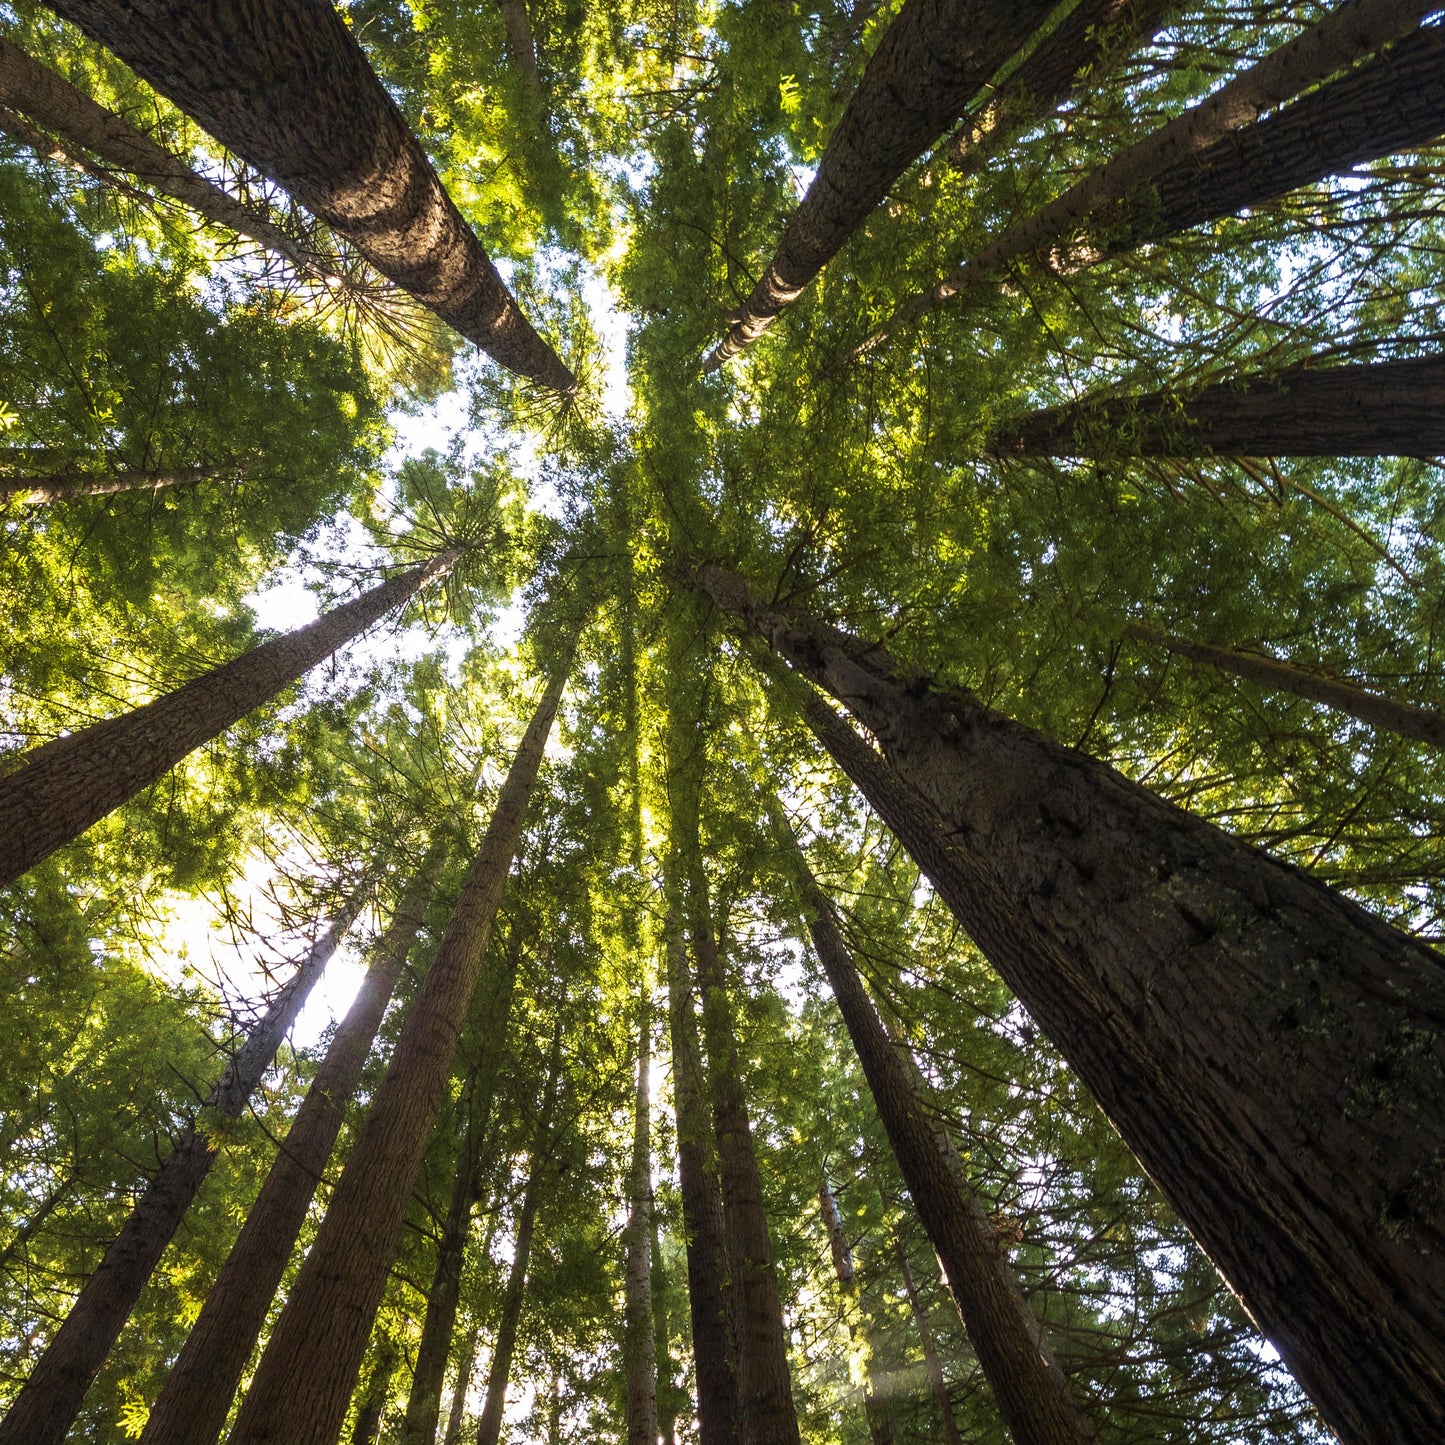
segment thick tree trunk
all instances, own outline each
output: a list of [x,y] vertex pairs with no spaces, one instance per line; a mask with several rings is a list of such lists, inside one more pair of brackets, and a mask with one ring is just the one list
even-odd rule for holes
[[1009,1432],[1018,1445],[1085,1445],[1094,1435],[1073,1398],[1039,1320],[1034,1316],[983,1207],[962,1176],[950,1168],[922,1099],[870,1002],[833,914],[781,812],[774,814],[774,828],[797,883],[814,945],[853,1043],[913,1204],[941,1261],[960,1314]]
[[[1288,111],[1270,123],[1268,150],[1280,150],[1280,175],[1271,177],[1256,146],[1243,166],[1230,164],[1231,137],[1268,110],[1414,30],[1431,9],[1430,0],[1347,0],[1317,23],[1164,126],[1130,146],[1035,213],[1019,221],[928,290],[903,302],[887,322],[854,348],[849,359],[857,359],[959,293],[975,279],[1066,238],[1087,218],[1110,215],[1110,210],[1164,181],[1181,190],[1177,203],[1195,215],[1182,224],[1195,225],[1208,214],[1229,214],[1251,195],[1257,202],[1361,160],[1435,135],[1434,81],[1425,100],[1379,95],[1370,83],[1363,90],[1383,107],[1379,116],[1332,115],[1333,103],[1311,99],[1290,145]],[[1220,198],[1189,176],[1189,166],[1220,166]],[[1238,187],[1223,212],[1229,181]],[[1157,215],[1149,233],[1162,235]],[[1096,248],[1087,259],[1099,259],[1105,252]],[[1346,93],[1361,100],[1357,84]],[[1434,75],[1433,62],[1425,61],[1426,74]]]
[[736,1445],[739,1439],[737,1386],[728,1298],[729,1284],[713,1133],[706,1102],[700,1043],[680,921],[670,910],[665,929],[670,1034],[680,1187],[685,1227],[690,1311],[698,1402],[698,1428],[701,1445]]
[[387,1071],[331,1199],[331,1203],[269,1342],[229,1439],[232,1445],[285,1441],[287,1445],[331,1445],[340,1429],[401,1231],[414,1180],[447,1084],[463,1023],[478,978],[543,753],[570,666],[570,655],[549,686],[525,733],[435,959],[409,1009]]
[[3,760],[9,770],[0,780],[0,887],[6,885],[157,780],[201,744],[217,736],[409,598],[427,582],[449,570],[454,556],[447,554],[400,574],[304,627],[255,648],[145,706]]
[[508,369],[565,394],[575,389],[575,379],[520,311],[490,259],[446,192],[419,143],[330,0],[53,0],[53,8],[126,61],[141,77],[356,247],[367,261]]
[[988,440],[987,450],[996,455],[1094,456],[1108,458],[1136,456],[1200,457],[1215,454],[1251,456],[1445,456],[1445,358],[1423,357],[1316,369],[1304,367],[1235,382],[1215,383],[1189,395],[1160,392],[1138,396],[1088,400],[1040,411],[1003,428]]
[[1130,624],[1127,630],[1131,636],[1270,688],[1287,692],[1325,705],[1372,725],[1438,747],[1445,747],[1445,717],[1439,711],[1401,702],[1363,690],[1355,686],[1263,656],[1174,637],[1139,624]]
[[697,578],[719,604],[747,621],[802,675],[835,694],[880,742],[881,757],[814,696],[805,708],[811,726],[932,880],[943,899],[1082,1079],[1344,1441],[1384,1445],[1445,1434],[1445,1198],[1437,1187],[1445,1143],[1445,960],[1327,888],[1158,798],[1102,763],[1057,744],[822,623],[786,617],[761,605],[739,577],[705,566]]
[[375,1445],[379,1439],[383,1416],[390,1389],[390,1385],[398,1363],[398,1354],[393,1343],[387,1339],[367,1383],[365,1396],[359,1406],[351,1437],[351,1445]]
[[122,470],[106,476],[84,473],[64,473],[28,477],[0,476],[0,501],[13,499],[29,505],[50,504],[87,496],[106,496],[130,491],[145,490],[154,491],[234,475],[217,468],[198,466],[162,471]]
[[638,1035],[638,1069],[634,1119],[634,1137],[629,1183],[629,1216],[626,1229],[625,1356],[627,1391],[627,1445],[658,1445],[658,1397],[652,1290],[652,1222],[653,1210],[650,1129],[650,1039],[652,1018],[650,1004],[645,998],[640,1008]]
[[970,99],[1054,8],[1050,0],[1018,0],[1004,7],[977,0],[907,0],[868,63],[861,82],[827,144],[813,182],[786,227],[763,277],[730,325],[730,331],[705,360],[704,372],[713,371],[758,338],[840,249],[900,176],[959,116]]
[[221,1436],[233,1398],[283,1276],[398,979],[420,931],[425,910],[445,861],[445,844],[435,842],[399,901],[388,928],[375,945],[364,982],[331,1042],[236,1241],[150,1413],[141,1437],[142,1445],[213,1445]]
[[362,907],[365,897],[359,893],[346,903],[278,994],[215,1085],[200,1117],[183,1131],[155,1174],[39,1360],[0,1425],[0,1445],[60,1445],[73,1425],[87,1392],[218,1154],[209,1121],[239,1118],[332,955]]
[[514,1255],[491,1359],[486,1393],[477,1433],[477,1445],[498,1445],[511,1369],[522,1314],[536,1218],[542,1187],[548,1176],[553,1123],[561,1079],[561,1020],[554,1031],[547,1083],[538,1122],[535,1146],[516,1228]]
[[914,1324],[919,1336],[932,1395],[940,1414],[946,1445],[964,1445],[957,1423],[945,1375],[932,1331],[916,1287],[906,1250],[901,1241],[895,1237],[895,1252]]

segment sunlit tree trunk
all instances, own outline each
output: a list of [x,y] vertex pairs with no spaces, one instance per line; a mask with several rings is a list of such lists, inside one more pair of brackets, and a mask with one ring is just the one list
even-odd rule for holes
[[478,978],[545,746],[570,666],[570,653],[550,683],[524,735],[434,961],[409,1008],[386,1075],[378,1089],[320,1227],[262,1357],[230,1438],[231,1445],[284,1441],[289,1445],[331,1445],[340,1429],[400,1235],[413,1184],[451,1073],[460,1033]]
[[957,1423],[949,1390],[934,1336],[916,1286],[906,1251],[901,1240],[895,1237],[894,1243],[895,1253],[915,1327],[918,1333],[933,1398],[940,1415],[946,1445],[964,1445]]
[[88,1390],[217,1157],[216,1120],[239,1118],[309,995],[363,905],[364,893],[355,894],[342,908],[277,995],[213,1089],[199,1118],[182,1132],[81,1292],[0,1424],[2,1445],[61,1445],[74,1422]]
[[1342,1439],[1383,1444],[1438,1435],[1445,1426],[1445,1256],[1439,1249],[1445,1206],[1434,1183],[1445,1137],[1445,960],[1326,887],[1154,796],[1107,766],[1016,723],[834,628],[767,609],[735,575],[704,566],[697,577],[720,606],[744,619],[802,676],[837,696],[879,742],[871,749],[815,695],[803,704],[810,725],[928,875],[951,910],[1082,1079]]
[[105,475],[82,473],[58,473],[32,477],[0,476],[0,501],[13,499],[29,505],[51,504],[88,496],[107,496],[133,491],[154,491],[193,484],[234,474],[210,467],[196,467],[159,471],[124,470]]
[[3,762],[10,769],[0,780],[0,887],[9,883],[160,778],[197,747],[215,737],[407,600],[429,581],[450,569],[454,555],[449,553],[391,578],[302,628],[257,647],[147,705],[60,738]]
[[656,1343],[653,1330],[652,1267],[652,1216],[653,1212],[650,1128],[650,1055],[651,1009],[645,999],[639,1011],[637,1082],[634,1113],[634,1137],[629,1182],[629,1216],[626,1229],[625,1356],[627,1386],[627,1445],[657,1445],[658,1419]]
[[54,0],[53,8],[126,61],[141,77],[357,248],[366,260],[505,367],[557,391],[571,392],[576,380],[520,311],[490,259],[446,192],[425,153],[330,0]]

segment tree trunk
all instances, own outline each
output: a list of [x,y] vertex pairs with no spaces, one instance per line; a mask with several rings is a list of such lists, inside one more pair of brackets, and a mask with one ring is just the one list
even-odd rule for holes
[[[31,506],[66,501],[85,496],[106,496],[136,490],[156,490],[192,484],[234,474],[211,467],[198,466],[174,470],[151,471],[139,470],[121,470],[108,475],[81,473],[65,473],[28,477],[0,476],[0,501],[15,499]],[[0,52],[1,66],[4,52]]]
[[650,1053],[651,1009],[645,997],[639,1009],[637,1087],[636,1091],[633,1148],[629,1184],[629,1214],[626,1233],[625,1348],[627,1391],[627,1445],[658,1445],[658,1398],[651,1273],[652,1216],[653,1212],[650,1129]]
[[540,1199],[542,1186],[549,1173],[548,1162],[552,1139],[552,1128],[561,1079],[561,1024],[559,1019],[554,1032],[547,1084],[538,1123],[536,1140],[516,1231],[514,1256],[503,1301],[503,1307],[490,1364],[487,1390],[477,1433],[477,1445],[497,1445],[500,1436],[507,1389],[523,1307],[536,1214]]
[[435,842],[400,899],[388,928],[375,945],[365,980],[332,1040],[235,1243],[151,1411],[141,1437],[142,1445],[212,1445],[220,1438],[234,1396],[281,1281],[396,984],[422,926],[423,915],[445,861],[445,844]]
[[352,1445],[375,1445],[379,1439],[383,1415],[399,1357],[394,1345],[389,1338],[384,1343],[378,1359],[369,1379],[365,1397],[359,1407],[351,1438]]
[[660,1445],[676,1445],[676,1423],[678,1411],[678,1388],[674,1380],[672,1352],[668,1318],[669,1281],[661,1251],[657,1211],[653,1208],[651,1222],[652,1302],[655,1349],[655,1377],[657,1385]]
[[525,733],[435,959],[409,1009],[387,1071],[331,1199],[331,1203],[270,1339],[231,1435],[230,1445],[284,1441],[288,1445],[331,1445],[340,1429],[401,1231],[414,1180],[448,1081],[462,1026],[476,984],[546,742],[570,666],[570,654],[548,687]]
[[536,56],[535,43],[525,0],[498,0],[506,31],[508,46],[521,77],[523,92],[532,111],[532,118],[539,122],[544,115],[546,104]]
[[739,577],[706,566],[696,575],[718,603],[746,620],[802,675],[835,694],[879,741],[880,757],[814,695],[805,708],[809,723],[937,887],[942,898],[1081,1078],[1343,1440],[1384,1444],[1445,1434],[1445,1197],[1438,1186],[1445,1149],[1445,967],[1440,956],[1328,888],[1156,797],[1102,763],[1059,745],[824,624],[783,616],[759,604]]
[[1185,397],[1167,392],[1089,400],[1037,412],[996,432],[986,445],[994,455],[1088,456],[1110,458],[1137,456],[1199,457],[1214,454],[1252,456],[1445,456],[1445,358],[1422,357],[1318,369],[1303,367],[1235,382],[1215,383]]
[[906,1251],[901,1241],[895,1236],[895,1252],[913,1320],[919,1335],[932,1394],[941,1418],[946,1445],[964,1445],[958,1428],[949,1391],[934,1337],[916,1288]]
[[443,187],[419,143],[330,0],[54,0],[53,9],[110,49],[226,146],[290,192],[296,200],[356,247],[367,261],[508,369],[564,394],[575,390],[575,379],[520,311],[490,259]]
[[[1266,111],[1414,30],[1431,9],[1430,0],[1346,0],[1317,23],[1170,122],[1127,148],[1035,213],[1019,221],[927,291],[902,303],[887,322],[854,348],[849,359],[857,359],[954,296],[975,279],[1065,238],[1082,222],[1169,178],[1183,186],[1182,201],[1216,214],[1230,214],[1250,194],[1260,201],[1281,194],[1280,180],[1250,170],[1261,163],[1261,154],[1251,146],[1252,158],[1239,168],[1229,165],[1231,137]],[[1437,108],[1432,81],[1429,94],[1419,106],[1407,97],[1377,96],[1371,84],[1364,89],[1383,105],[1380,119],[1330,115],[1332,103],[1312,101],[1305,111],[1300,140],[1284,147],[1280,126],[1288,136],[1287,111],[1270,122],[1271,149],[1279,148],[1288,189],[1401,143],[1390,138],[1426,129],[1431,139]],[[1214,163],[1243,186],[1222,212],[1199,177],[1189,180],[1189,167]],[[1321,131],[1321,106],[1331,122]],[[1372,125],[1381,126],[1377,139],[1369,138]],[[1105,252],[1095,249],[1087,259],[1099,259]]]
[[183,1131],[85,1285],[0,1424],[0,1445],[60,1445],[76,1419],[88,1390],[217,1156],[214,1121],[239,1118],[322,972],[363,905],[364,895],[357,893],[339,910],[227,1067],[207,1099],[200,1117]]
[[781,812],[774,812],[774,829],[798,885],[812,939],[856,1051],[914,1207],[940,1259],[962,1319],[1009,1432],[1018,1445],[1085,1445],[1094,1435],[1073,1398],[1039,1320],[1035,1317],[980,1201],[941,1150],[925,1105],[869,1000],[829,905]]
[[461,1429],[465,1414],[466,1398],[469,1392],[480,1338],[481,1326],[479,1319],[474,1321],[467,1334],[458,1362],[457,1373],[453,1386],[444,1441],[444,1445],[458,1445]]
[[404,602],[429,581],[449,570],[454,557],[450,552],[392,578],[302,628],[261,645],[147,705],[57,739],[4,762],[10,770],[0,779],[0,888],[8,884],[160,778],[198,746],[214,738]]
[[906,169],[957,119],[970,99],[1054,8],[1049,0],[1018,0],[1004,7],[977,0],[907,0],[870,59],[860,83],[829,140],[812,184],[788,223],[762,279],[704,364],[704,372],[714,371],[762,335],[838,251]]
[[675,911],[670,909],[665,928],[669,1013],[679,1177],[685,1227],[690,1311],[698,1402],[698,1425],[700,1445],[735,1445],[739,1438],[737,1388],[728,1300],[728,1276],[712,1126],[706,1105],[699,1036],[680,923]]

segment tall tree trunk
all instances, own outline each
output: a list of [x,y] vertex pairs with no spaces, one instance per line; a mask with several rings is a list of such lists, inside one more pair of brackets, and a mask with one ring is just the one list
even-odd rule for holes
[[813,182],[788,223],[764,275],[703,365],[705,372],[714,371],[762,335],[838,251],[906,169],[956,121],[970,99],[1054,8],[1050,0],[1018,0],[1007,6],[990,5],[983,0],[907,0],[870,59],[857,90],[827,143]]
[[1169,392],[1083,401],[1046,409],[1006,425],[990,438],[986,448],[995,455],[1200,457],[1215,454],[1251,456],[1432,456],[1445,454],[1445,358],[1427,357],[1321,368],[1298,367],[1267,375],[1212,384],[1186,396]]
[[449,1078],[461,1030],[478,978],[545,746],[570,666],[571,651],[550,683],[524,735],[434,961],[408,1011],[387,1072],[341,1176],[324,1219],[270,1339],[229,1440],[232,1445],[285,1441],[287,1445],[331,1445],[340,1429],[404,1221],[408,1199]]
[[469,1392],[480,1339],[481,1327],[480,1319],[475,1319],[468,1331],[458,1361],[456,1377],[454,1381],[443,1445],[459,1445],[466,1407],[466,1398]]
[[922,1099],[870,1002],[832,912],[781,812],[774,810],[773,825],[799,890],[814,945],[853,1043],[915,1209],[941,1261],[960,1314],[1008,1430],[1018,1445],[1085,1445],[1094,1435],[1073,1398],[1040,1322],[1033,1314],[983,1207],[961,1173],[950,1168]]
[[914,1324],[919,1336],[932,1395],[940,1414],[946,1445],[963,1445],[937,1346],[915,1283],[906,1250],[901,1241],[895,1236],[894,1244],[895,1252]]
[[0,1445],[60,1445],[76,1419],[86,1394],[216,1158],[217,1144],[208,1123],[240,1116],[306,1000],[364,903],[364,894],[358,892],[342,908],[277,995],[207,1098],[201,1116],[183,1131],[85,1285],[0,1424]]
[[705,566],[697,578],[720,605],[743,618],[802,675],[837,696],[880,742],[881,757],[814,696],[804,708],[810,725],[923,868],[958,919],[1085,1083],[1343,1440],[1355,1443],[1437,1438],[1445,1429],[1445,1198],[1437,1186],[1445,1136],[1445,960],[1317,882],[1158,798],[1104,764],[1042,737],[833,628],[766,609],[736,576]]
[[198,746],[215,737],[398,606],[453,564],[450,552],[392,578],[302,628],[254,648],[147,705],[50,742],[5,762],[11,770],[0,778],[0,888],[9,883],[160,778]]
[[665,928],[670,1033],[679,1174],[685,1229],[690,1311],[698,1402],[698,1428],[701,1445],[735,1445],[739,1439],[737,1386],[728,1296],[729,1284],[713,1132],[706,1102],[699,1036],[680,920],[673,904]]
[[527,6],[524,0],[498,0],[507,35],[508,48],[521,77],[523,92],[532,111],[532,119],[540,123],[545,114],[546,104],[537,60],[535,44]]
[[84,496],[106,496],[136,490],[155,490],[188,485],[235,474],[215,467],[196,466],[174,470],[123,470],[104,475],[85,473],[60,473],[33,477],[0,476],[0,501],[14,499],[29,505],[36,505],[67,501]]
[[483,984],[484,997],[474,1001],[472,1012],[485,1031],[481,1055],[468,1092],[468,1119],[437,1253],[401,1436],[402,1445],[434,1445],[459,1299],[465,1252],[475,1204],[483,1192],[484,1178],[495,1162],[485,1145],[502,1054],[506,1047],[518,962],[514,949],[498,962],[490,988]]
[[669,1279],[662,1253],[657,1212],[654,1207],[651,1219],[652,1305],[655,1352],[655,1378],[657,1383],[659,1439],[662,1445],[676,1445],[677,1396],[678,1388],[674,1380],[672,1354],[668,1315]]
[[1436,710],[1397,701],[1318,673],[1310,672],[1272,658],[1175,637],[1134,622],[1126,629],[1131,636],[1276,690],[1288,692],[1348,714],[1376,727],[1438,747],[1445,747],[1445,716]]
[[124,59],[140,76],[353,245],[367,261],[508,369],[564,394],[575,390],[575,378],[520,311],[487,254],[445,190],[416,138],[330,0],[53,0],[53,9]]
[[[1190,166],[1213,164],[1245,183],[1243,193],[1265,200],[1282,193],[1280,179],[1252,173],[1262,155],[1251,146],[1252,158],[1236,171],[1229,163],[1229,139],[1268,110],[1414,30],[1431,9],[1430,0],[1346,0],[1324,18],[1170,122],[1127,148],[1036,212],[1020,220],[927,291],[902,302],[891,318],[854,348],[849,359],[858,358],[959,293],[976,278],[1067,237],[1084,219],[1102,214],[1171,176],[1183,188],[1182,205],[1193,188],[1206,213],[1227,214],[1245,201],[1236,198],[1220,213],[1197,177],[1190,182]],[[1290,160],[1285,190],[1401,144],[1397,136],[1410,136],[1409,144],[1438,133],[1434,82],[1429,82],[1431,95],[1420,104],[1364,88],[1383,107],[1379,116],[1330,115],[1332,103],[1310,102],[1292,145],[1283,145],[1288,112],[1270,122],[1271,148]],[[1331,123],[1321,130],[1322,106]],[[1370,127],[1379,126],[1379,139],[1371,139]],[[1434,63],[1426,60],[1426,73],[1434,75]],[[1364,98],[1353,88],[1347,92],[1357,101]]]
[[477,1445],[498,1445],[511,1369],[524,1301],[536,1215],[543,1185],[548,1176],[553,1124],[561,1079],[561,1023],[559,1019],[554,1031],[547,1083],[537,1126],[536,1139],[516,1230],[515,1249],[490,1364],[487,1390],[477,1433]]
[[638,1046],[638,1070],[634,1118],[634,1137],[629,1183],[629,1215],[626,1231],[625,1353],[627,1388],[627,1445],[658,1445],[658,1389],[652,1291],[652,1222],[653,1210],[650,1129],[650,1039],[652,1019],[649,1001],[644,997],[639,1009]]
[[365,1395],[358,1409],[351,1438],[352,1445],[375,1445],[379,1439],[383,1416],[398,1361],[398,1353],[393,1342],[389,1338],[384,1341],[367,1383]]
[[386,931],[376,943],[363,984],[337,1030],[230,1253],[150,1413],[141,1437],[142,1445],[212,1445],[220,1438],[232,1401],[288,1263],[398,979],[422,926],[424,912],[446,860],[445,842],[435,841],[399,901]]

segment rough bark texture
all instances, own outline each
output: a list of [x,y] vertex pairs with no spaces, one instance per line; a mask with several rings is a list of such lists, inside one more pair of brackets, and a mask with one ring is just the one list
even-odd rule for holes
[[658,1434],[656,1347],[653,1325],[652,1268],[653,1201],[652,1196],[650,1124],[650,1055],[651,1009],[644,1000],[638,1031],[638,1069],[634,1119],[634,1135],[629,1184],[629,1216],[626,1228],[625,1355],[627,1390],[627,1445],[656,1445]]
[[287,1265],[402,969],[421,929],[425,909],[445,860],[445,844],[434,844],[399,901],[387,930],[377,942],[363,983],[331,1042],[236,1241],[150,1413],[141,1437],[142,1445],[213,1445],[221,1436],[233,1398]]
[[121,470],[105,476],[85,473],[62,473],[28,477],[0,476],[0,501],[13,499],[31,505],[56,503],[87,496],[106,496],[136,490],[156,490],[192,484],[229,475],[216,468],[198,466],[173,470]]
[[1200,457],[1215,454],[1251,456],[1432,456],[1445,454],[1445,358],[1420,358],[1314,369],[1304,367],[1238,382],[1216,383],[1190,395],[1161,393],[1083,401],[1038,412],[995,433],[986,446],[995,455]]
[[698,1402],[698,1428],[701,1445],[735,1445],[739,1438],[732,1334],[727,1301],[728,1276],[712,1129],[706,1103],[699,1036],[680,920],[670,913],[666,928],[669,1016],[680,1187],[685,1228],[690,1311]]
[[1445,1435],[1445,960],[1333,891],[1158,798],[1102,763],[1048,740],[829,626],[768,610],[735,575],[704,566],[697,578],[720,605],[744,619],[799,673],[839,698],[880,743],[881,757],[815,697],[806,714],[833,754],[923,868],[947,904],[1082,1079],[1344,1441],[1383,1444]]
[[833,257],[901,175],[957,119],[970,99],[1053,8],[1051,0],[1011,0],[1006,4],[988,4],[981,0],[907,0],[871,57],[859,85],[827,145],[812,184],[789,221],[763,277],[703,367],[713,371],[757,339]]
[[351,1437],[352,1445],[375,1445],[379,1438],[383,1415],[391,1381],[398,1363],[398,1356],[389,1339],[368,1380],[365,1397],[359,1406]]
[[452,554],[397,575],[305,627],[261,645],[143,707],[96,724],[4,762],[11,770],[0,778],[0,886],[4,886],[156,781],[198,746],[215,737],[384,616],[452,565]]
[[522,740],[432,966],[412,1002],[388,1068],[333,1195],[328,1211],[270,1339],[231,1435],[231,1445],[284,1441],[288,1445],[331,1445],[340,1430],[400,1234],[413,1183],[451,1071],[462,1025],[476,984],[546,742],[565,682],[566,666],[552,680]]
[[946,1379],[934,1337],[916,1287],[906,1250],[901,1241],[895,1238],[895,1253],[914,1323],[919,1335],[932,1395],[940,1414],[946,1445],[964,1445],[956,1420]]
[[575,379],[522,314],[486,253],[442,186],[419,143],[330,0],[54,0],[53,8],[124,59],[141,77],[352,244],[372,265],[505,367],[564,394],[575,389]]
[[[854,360],[889,339],[898,329],[937,308],[975,280],[1011,261],[1040,251],[1072,232],[1086,218],[1105,211],[1164,181],[1184,182],[1183,209],[1227,214],[1245,202],[1236,199],[1225,212],[1218,210],[1231,177],[1259,201],[1383,151],[1369,148],[1359,122],[1348,115],[1339,118],[1319,144],[1355,135],[1366,149],[1347,160],[1331,161],[1308,140],[1318,119],[1318,108],[1308,111],[1298,155],[1281,166],[1281,179],[1261,179],[1246,165],[1235,170],[1228,164],[1226,147],[1215,145],[1255,122],[1262,113],[1412,31],[1431,10],[1430,0],[1347,0],[1326,17],[1172,121],[1126,149],[1050,203],[1015,224],[925,292],[904,301],[889,320],[851,351]],[[1221,166],[1221,201],[1190,198],[1187,167],[1210,163]],[[1382,130],[1382,136],[1393,127],[1413,132],[1433,104],[1427,100],[1419,113],[1408,100]],[[1277,129],[1272,144],[1288,155]],[[1162,235],[1157,219],[1151,233]],[[1202,214],[1183,224],[1197,224]]]
[[230,1063],[208,1097],[201,1117],[182,1132],[82,1290],[0,1425],[2,1445],[60,1445],[73,1424],[87,1392],[217,1156],[217,1143],[207,1123],[240,1116],[307,998],[364,903],[360,893],[347,902],[313,946]]

